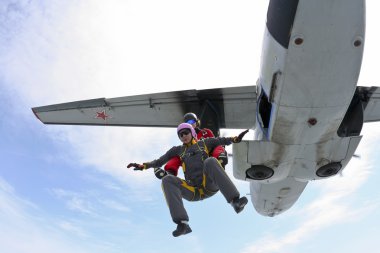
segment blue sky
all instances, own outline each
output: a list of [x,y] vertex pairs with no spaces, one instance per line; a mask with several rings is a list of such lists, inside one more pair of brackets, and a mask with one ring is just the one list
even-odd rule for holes
[[[262,38],[268,1],[147,1],[103,1],[3,0],[0,5],[0,99],[2,106],[0,113],[0,245],[3,253],[96,252],[221,252],[258,253],[283,252],[374,252],[380,232],[379,145],[379,123],[366,124],[362,132],[364,136],[357,151],[361,159],[353,158],[341,175],[326,180],[309,183],[299,200],[288,212],[273,218],[259,216],[250,203],[243,212],[237,216],[220,194],[206,201],[195,203],[185,202],[193,233],[175,239],[170,235],[175,226],[171,221],[158,181],[151,171],[140,173],[127,170],[126,163],[147,161],[157,157],[179,141],[172,129],[66,126],[47,126],[38,121],[30,110],[33,106],[101,97],[113,97],[194,88],[199,89],[248,85],[254,85],[258,77]],[[368,0],[365,51],[359,85],[376,86],[379,82],[377,73],[380,39],[377,29],[379,3]],[[234,180],[243,195],[250,191],[247,183]],[[227,171],[231,174],[233,168],[227,166]],[[226,134],[234,134],[240,131],[231,131]]]

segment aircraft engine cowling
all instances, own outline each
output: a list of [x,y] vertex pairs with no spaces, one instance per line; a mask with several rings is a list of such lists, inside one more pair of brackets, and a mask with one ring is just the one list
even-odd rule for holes
[[246,171],[246,177],[255,180],[264,180],[269,178],[273,176],[274,172],[275,171],[271,168],[264,165],[253,165],[248,169]]
[[327,164],[321,167],[316,171],[316,175],[320,177],[329,177],[337,174],[342,168],[342,164],[339,162],[333,162],[328,164]]

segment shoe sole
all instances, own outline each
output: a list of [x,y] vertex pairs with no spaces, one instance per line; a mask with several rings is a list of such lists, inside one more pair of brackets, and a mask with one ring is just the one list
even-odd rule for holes
[[248,203],[248,199],[245,197],[242,198],[243,202],[241,203],[242,205],[238,210],[234,210],[237,212],[235,213],[240,213],[244,208],[247,203]]
[[171,234],[175,237],[178,237],[182,235],[185,235],[192,232],[191,228],[190,228],[186,230],[182,233],[177,234],[174,232]]

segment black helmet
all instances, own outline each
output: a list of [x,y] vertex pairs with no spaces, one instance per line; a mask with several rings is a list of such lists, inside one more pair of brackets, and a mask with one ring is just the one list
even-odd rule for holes
[[184,115],[184,122],[187,123],[192,124],[196,123],[197,126],[201,125],[200,124],[200,122],[195,113],[189,112]]

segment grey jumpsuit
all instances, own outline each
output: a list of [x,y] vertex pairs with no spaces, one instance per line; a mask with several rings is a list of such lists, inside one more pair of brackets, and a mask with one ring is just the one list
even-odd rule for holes
[[235,186],[224,170],[219,161],[213,157],[209,157],[208,151],[220,145],[230,145],[232,142],[232,138],[219,137],[217,138],[208,138],[200,140],[193,144],[188,145],[174,146],[159,158],[145,164],[146,168],[161,167],[174,156],[178,156],[181,158],[183,170],[185,176],[185,180],[170,174],[166,176],[162,179],[162,187],[170,212],[173,221],[177,224],[182,221],[188,221],[189,218],[183,204],[182,198],[191,201],[196,201],[204,199],[214,195],[219,189],[229,204],[235,198],[241,196]]

